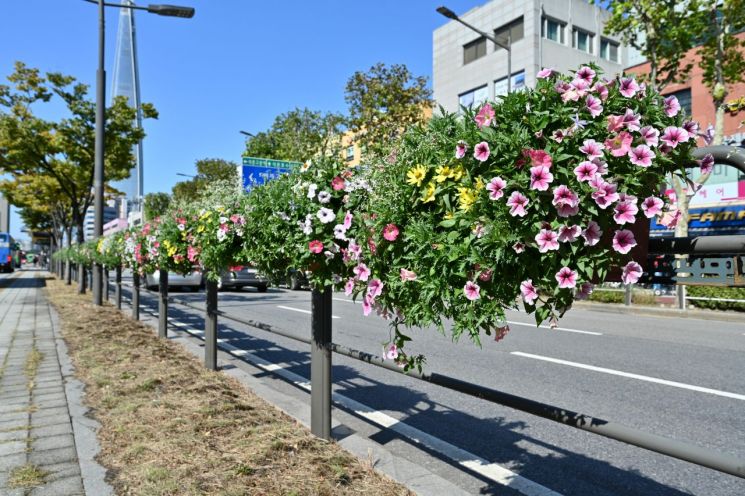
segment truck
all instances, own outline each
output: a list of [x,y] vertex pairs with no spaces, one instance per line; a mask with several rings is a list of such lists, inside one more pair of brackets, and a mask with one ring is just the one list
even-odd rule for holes
[[10,273],[14,271],[17,259],[17,246],[15,241],[9,233],[5,232],[0,232],[0,272]]

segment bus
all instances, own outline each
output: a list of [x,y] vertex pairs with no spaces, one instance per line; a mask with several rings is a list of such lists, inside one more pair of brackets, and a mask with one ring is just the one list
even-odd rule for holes
[[17,260],[17,246],[15,241],[9,233],[5,232],[0,232],[0,272],[7,272],[9,273],[14,271]]

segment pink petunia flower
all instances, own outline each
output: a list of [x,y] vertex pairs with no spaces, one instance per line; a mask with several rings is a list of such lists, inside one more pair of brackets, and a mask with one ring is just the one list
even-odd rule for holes
[[353,214],[352,213],[347,211],[345,214],[344,220],[342,226],[346,229],[348,230],[351,226],[353,218]]
[[559,233],[558,238],[559,242],[574,242],[579,236],[582,230],[579,225],[572,225],[570,226],[566,225],[562,225],[559,229]]
[[354,278],[349,278],[345,284],[344,289],[345,295],[350,296],[353,292],[355,284],[355,282]]
[[623,123],[627,130],[632,131],[638,131],[640,128],[640,115],[634,113],[633,109],[627,108],[624,114],[623,119]]
[[368,316],[371,312],[372,310],[373,300],[370,299],[369,295],[365,295],[363,298],[362,304],[363,314],[364,316]]
[[677,115],[680,111],[681,107],[677,98],[673,95],[666,97],[663,101],[663,106],[665,113],[668,117],[673,117]]
[[715,129],[713,125],[709,124],[705,132],[700,134],[700,135],[703,139],[704,143],[708,146],[709,144],[710,146],[713,141],[715,132]]
[[548,167],[544,166],[536,166],[530,168],[531,176],[530,188],[536,190],[540,191],[544,191],[548,189],[549,184],[553,181],[553,176]]
[[525,303],[529,305],[533,305],[538,298],[538,294],[536,289],[533,284],[531,278],[521,282],[520,287],[520,291],[523,299]]
[[642,203],[642,209],[644,214],[647,218],[651,218],[661,213],[664,203],[662,199],[656,197],[650,196],[645,199]]
[[397,348],[395,344],[391,343],[391,344],[387,346],[384,350],[384,358],[388,360],[395,360],[397,359],[399,354]]
[[536,74],[536,78],[541,79],[545,79],[549,78],[555,74],[557,72],[550,68],[545,68],[541,70]]
[[619,253],[623,254],[627,254],[631,249],[637,245],[633,232],[629,230],[622,229],[616,231],[613,238],[612,245],[613,249]]
[[336,191],[344,190],[346,186],[346,182],[342,177],[338,176],[337,176],[332,179],[332,189]]
[[700,127],[698,121],[689,120],[684,122],[682,127],[688,132],[689,136],[693,137],[698,134]]
[[597,117],[602,113],[603,109],[602,103],[600,99],[595,97],[591,95],[588,95],[585,101],[586,108],[590,113],[592,117]]
[[636,221],[635,216],[638,212],[638,208],[635,201],[625,200],[627,201],[622,201],[617,204],[614,209],[614,219],[617,224],[622,225],[627,223],[632,224]]
[[504,189],[507,183],[500,177],[493,177],[490,181],[486,186],[486,190],[489,191],[489,198],[492,200],[497,200],[501,198],[504,194]]
[[583,282],[578,289],[575,294],[575,299],[580,300],[585,300],[592,294],[593,290],[593,284],[588,282]]
[[356,276],[358,280],[366,282],[371,274],[370,270],[364,263],[360,263],[355,267],[353,268],[353,272]]
[[463,289],[465,295],[468,300],[474,301],[480,298],[480,287],[475,283],[469,280],[465,285]]
[[574,170],[575,175],[580,182],[590,181],[598,172],[598,168],[593,162],[589,161],[582,161]]
[[706,154],[703,159],[699,161],[700,169],[701,174],[709,174],[712,172],[715,161],[712,154]]
[[402,268],[400,270],[400,275],[401,281],[405,282],[408,281],[413,281],[417,279],[417,275],[415,272]]
[[682,215],[683,214],[676,208],[664,213],[658,222],[662,225],[666,227],[671,229],[676,227]]
[[636,82],[633,78],[624,78],[620,80],[619,91],[624,97],[629,98],[634,97],[640,89],[639,85]]
[[636,261],[631,261],[626,264],[622,270],[622,282],[625,284],[633,284],[637,282],[641,277],[643,273],[643,269]]
[[559,284],[559,288],[567,289],[571,289],[576,287],[576,282],[578,274],[567,266],[563,267],[555,274],[555,278]]
[[523,253],[525,249],[525,244],[521,242],[515,242],[512,247],[514,251],[518,254]]
[[690,136],[686,130],[682,128],[673,126],[670,126],[665,128],[661,136],[660,135],[660,140],[668,146],[672,148],[676,148],[678,144],[687,142]]
[[459,159],[463,158],[466,154],[468,149],[468,146],[466,142],[462,140],[460,140],[456,145],[455,158]]
[[517,216],[524,217],[527,213],[525,207],[530,203],[527,197],[518,191],[513,191],[506,203],[510,208],[510,212],[509,213],[513,216]]
[[528,149],[523,152],[526,156],[530,158],[532,166],[544,166],[548,168],[552,167],[552,158],[545,150],[535,149]]
[[566,136],[566,131],[561,129],[553,131],[552,135],[552,139],[558,143],[561,143]]
[[603,182],[598,185],[598,189],[592,193],[592,197],[600,208],[605,209],[613,203],[618,201],[619,197],[616,184],[608,182]]
[[567,218],[571,217],[575,215],[579,212],[579,206],[577,205],[562,204],[556,206],[558,216],[563,218]]
[[615,157],[621,157],[626,155],[630,149],[634,137],[628,131],[622,131],[614,137],[605,140],[605,147],[610,150],[611,155]]
[[491,124],[495,117],[495,113],[493,107],[489,103],[485,103],[481,108],[477,114],[474,119],[480,129]]
[[615,132],[620,131],[623,127],[623,116],[617,115],[609,115],[607,118],[607,130],[610,132]]
[[545,253],[551,250],[559,250],[558,234],[554,231],[547,229],[541,229],[539,233],[535,236],[535,240],[538,245],[540,253]]
[[599,241],[603,233],[598,223],[594,221],[589,221],[587,228],[582,231],[581,235],[585,240],[585,246],[592,246],[596,245]]
[[587,66],[582,66],[577,72],[574,79],[580,79],[585,81],[589,85],[591,85],[595,77],[596,73],[593,69]]
[[579,149],[580,152],[586,155],[587,159],[590,160],[603,157],[603,151],[605,147],[602,143],[598,143],[593,139],[588,139],[583,141],[583,145]]
[[593,91],[595,91],[598,95],[602,102],[603,101],[607,100],[609,93],[608,87],[604,84],[600,82],[597,82],[593,87]]
[[485,270],[484,270],[479,274],[478,279],[484,282],[488,282],[492,278],[493,274],[493,269],[487,269]]
[[309,250],[313,253],[317,254],[322,252],[324,248],[323,244],[321,241],[317,240],[312,240],[314,241],[309,242]]
[[485,161],[489,158],[490,154],[490,149],[488,144],[485,140],[475,146],[474,153],[474,157],[481,162]]
[[655,155],[647,145],[639,145],[632,149],[628,151],[628,156],[632,164],[642,167],[648,167],[652,165],[652,161],[655,157]]
[[385,226],[383,230],[383,237],[387,240],[391,242],[395,241],[399,235],[399,230],[396,225],[391,223]]
[[553,198],[552,203],[554,206],[565,205],[571,206],[573,207],[578,205],[579,201],[577,194],[573,192],[570,188],[565,185],[560,185],[553,189]]
[[373,302],[382,292],[384,285],[384,283],[378,279],[372,279],[368,284],[368,289],[367,294],[370,298]]
[[639,133],[644,140],[646,145],[652,147],[656,147],[659,142],[659,137],[660,131],[650,126],[645,126],[639,130]]
[[354,239],[353,239],[349,241],[348,247],[348,251],[350,255],[350,259],[353,260],[357,260],[361,254],[362,249],[361,246],[356,243]]

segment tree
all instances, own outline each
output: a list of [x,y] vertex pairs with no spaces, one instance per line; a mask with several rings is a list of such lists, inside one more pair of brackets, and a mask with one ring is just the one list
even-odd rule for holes
[[696,27],[700,23],[701,11],[699,0],[617,0],[609,2],[605,0],[593,0],[598,5],[603,6],[607,4],[611,14],[605,26],[605,34],[618,35],[623,43],[638,50],[650,64],[649,83],[658,91],[662,91],[666,85],[685,80],[694,65],[684,61],[687,52],[694,46]]
[[[13,87],[0,84],[0,172],[10,174],[14,182],[28,176],[45,176],[53,180],[59,187],[57,191],[70,211],[71,225],[77,228],[77,243],[84,242],[84,215],[93,202],[94,153],[95,135],[95,102],[87,99],[88,86],[77,82],[74,77],[48,72],[44,78],[38,70],[16,61],[14,73],[8,77]],[[132,147],[146,135],[136,124],[136,109],[129,106],[125,97],[117,97],[105,111],[106,119],[105,147],[106,151],[105,163],[106,179],[112,181],[127,178],[134,159]],[[50,102],[55,96],[61,100],[70,115],[56,122],[35,116],[32,107],[38,104]],[[151,104],[142,104],[141,110],[144,118],[157,118],[157,112]]]
[[191,180],[179,182],[174,185],[172,189],[172,205],[187,205],[200,200],[204,191],[210,183],[219,181],[238,182],[238,166],[235,162],[214,158],[197,160],[195,165],[198,173]]
[[158,192],[156,193],[149,193],[145,195],[143,208],[144,210],[144,216],[146,221],[150,221],[167,213],[170,207],[171,197],[168,193],[162,192]]
[[395,64],[389,67],[382,63],[378,63],[370,68],[368,72],[355,72],[347,82],[345,90],[345,99],[349,107],[349,126],[351,131],[355,133],[355,140],[362,146],[365,153],[380,157],[386,155],[394,143],[402,134],[404,130],[410,126],[422,123],[425,119],[424,110],[432,107],[431,91],[427,86],[427,78],[423,76],[414,77],[404,64]]
[[276,117],[270,129],[259,133],[247,140],[244,155],[249,156],[291,161],[303,162],[316,156],[322,155],[337,154],[341,152],[339,139],[344,127],[344,117],[335,113],[325,113],[304,108],[297,108]]

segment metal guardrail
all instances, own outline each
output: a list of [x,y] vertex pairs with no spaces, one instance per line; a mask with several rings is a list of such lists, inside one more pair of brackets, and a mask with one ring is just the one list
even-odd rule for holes
[[[273,325],[233,315],[216,309],[213,314],[255,328],[311,345],[315,343],[321,352],[335,353],[409,377],[544,418],[571,427],[592,433],[745,479],[745,460],[686,442],[668,438],[634,428],[553,405],[547,404],[434,372],[404,371],[394,363],[379,356],[331,342],[330,334],[325,338],[307,339]],[[325,433],[326,440],[330,437],[330,356],[325,361],[329,368],[327,377],[322,369],[320,376],[327,384],[326,388],[313,388],[313,376],[320,377],[311,363],[311,388],[312,430],[316,435]],[[206,308],[168,296],[168,301],[204,312]],[[204,333],[206,348],[210,339],[217,350],[217,332],[210,335]],[[328,299],[328,303],[319,302],[328,308],[329,332],[331,309],[330,290],[327,298],[322,294],[318,299]],[[140,290],[156,296],[162,293],[144,289]],[[159,314],[159,320],[167,321],[167,315]],[[315,403],[312,394],[316,390]],[[313,306],[314,313],[319,311]],[[329,432],[325,432],[328,423]]]

